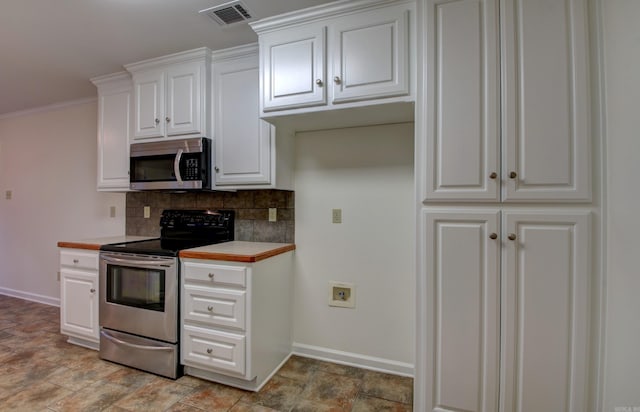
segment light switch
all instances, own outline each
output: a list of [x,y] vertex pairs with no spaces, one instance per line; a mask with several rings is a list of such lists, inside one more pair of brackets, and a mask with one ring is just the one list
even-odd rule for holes
[[143,213],[144,218],[146,219],[150,218],[150,206],[144,206]]
[[268,221],[271,222],[276,222],[277,220],[277,208],[269,208],[268,217]]
[[111,218],[115,218],[116,214],[116,206],[110,206],[110,216]]
[[5,192],[5,196],[6,200],[11,200],[12,198],[12,190],[8,190]]

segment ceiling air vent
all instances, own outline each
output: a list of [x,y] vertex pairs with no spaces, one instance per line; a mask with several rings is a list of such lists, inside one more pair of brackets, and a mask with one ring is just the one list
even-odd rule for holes
[[206,15],[219,24],[223,26],[250,20],[252,17],[246,6],[240,1],[236,0],[206,9],[200,11],[198,12]]

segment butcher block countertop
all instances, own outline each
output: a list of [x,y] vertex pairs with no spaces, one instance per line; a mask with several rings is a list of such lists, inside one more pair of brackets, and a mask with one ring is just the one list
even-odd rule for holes
[[90,250],[99,250],[101,245],[134,241],[140,241],[149,239],[153,239],[156,237],[134,236],[129,236],[123,235],[121,236],[103,237],[99,238],[79,240],[80,241],[59,241],[56,246],[63,248],[83,249]]
[[251,263],[294,250],[296,248],[295,244],[283,243],[253,242],[243,241],[234,241],[183,250],[179,253],[179,257],[212,260],[243,262]]

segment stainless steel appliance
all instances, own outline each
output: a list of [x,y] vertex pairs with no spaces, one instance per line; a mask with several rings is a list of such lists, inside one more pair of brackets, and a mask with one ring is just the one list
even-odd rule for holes
[[101,358],[175,379],[181,375],[179,363],[179,304],[180,268],[178,256],[179,250],[233,240],[234,236],[234,211],[184,210],[164,210],[160,222],[162,237],[150,240],[105,245],[101,247],[99,272],[100,290],[99,294],[100,354]]
[[190,138],[155,142],[138,143],[130,145],[130,188],[134,190],[186,190],[211,189],[211,172],[212,166],[211,143],[209,138]]

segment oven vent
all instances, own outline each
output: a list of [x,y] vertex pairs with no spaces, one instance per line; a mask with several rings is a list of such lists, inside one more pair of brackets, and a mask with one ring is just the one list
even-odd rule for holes
[[200,11],[198,12],[206,15],[219,24],[223,26],[246,21],[252,19],[252,16],[247,7],[240,0],[237,0],[229,2]]

